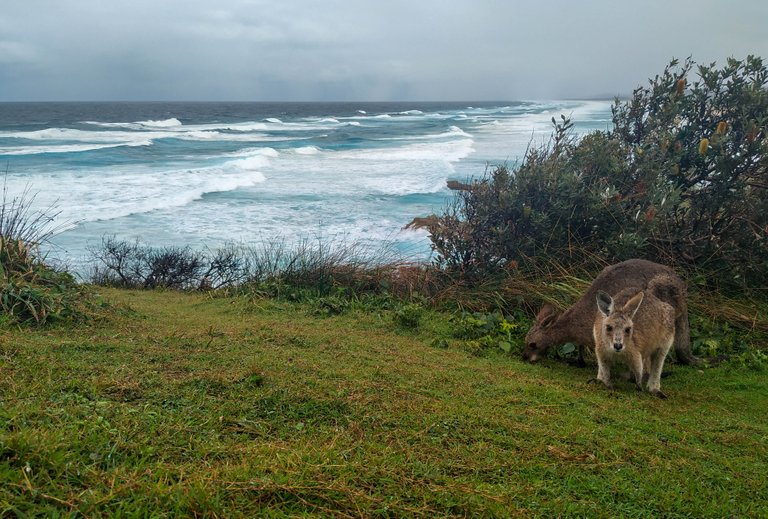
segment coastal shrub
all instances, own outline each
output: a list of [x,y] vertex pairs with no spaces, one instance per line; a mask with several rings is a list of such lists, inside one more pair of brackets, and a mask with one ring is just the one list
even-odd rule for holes
[[189,248],[168,247],[156,248],[142,245],[137,242],[129,242],[110,237],[104,237],[101,248],[91,251],[98,261],[94,268],[91,280],[98,284],[128,288],[189,288],[194,284],[200,284],[203,262],[198,254]]
[[550,143],[529,149],[521,165],[514,171],[503,165],[497,167],[459,192],[440,216],[429,227],[433,248],[440,266],[467,276],[486,279],[489,275],[527,265],[534,259],[557,258],[562,261],[573,258],[573,263],[581,263],[587,254],[606,255],[608,248],[620,248],[631,257],[635,251],[632,236],[623,236],[618,243],[608,243],[603,236],[620,234],[621,218],[607,200],[612,196],[611,189],[601,185],[605,179],[621,180],[622,147],[602,132],[592,133],[577,143],[571,133],[572,122],[563,116],[559,122],[553,118],[554,130]]
[[195,250],[189,247],[153,247],[137,242],[122,240],[113,236],[103,238],[100,246],[91,250],[93,265],[90,279],[94,284],[130,288],[167,288],[184,290],[197,289],[213,290],[222,289],[294,300],[311,298],[348,299],[367,294],[397,294],[407,298],[416,297],[430,278],[421,267],[412,267],[398,260],[387,250],[371,250],[359,244],[340,241],[306,240],[290,245],[282,240],[269,241],[253,246],[231,244],[218,249]]
[[213,251],[209,250],[197,251],[189,247],[164,246],[158,248],[118,239],[113,236],[103,238],[100,247],[91,250],[94,262],[91,274],[91,281],[96,284],[116,287],[152,289],[157,288],[186,289],[215,289],[233,285],[246,278],[248,267],[248,261],[244,254],[234,246],[223,247]]
[[760,58],[749,56],[745,61],[730,59],[722,69],[711,65],[695,67],[697,77],[691,80],[694,61],[673,62],[646,87],[638,87],[629,99],[616,101],[612,111],[613,129],[594,132],[576,140],[571,133],[572,122],[565,116],[553,120],[554,132],[548,144],[530,147],[520,166],[514,170],[502,165],[462,189],[441,215],[427,223],[439,265],[467,277],[483,277],[511,266],[522,267],[554,257],[565,265],[582,265],[597,258],[596,264],[641,257],[699,272],[704,283],[730,287],[746,287],[760,284],[768,265],[768,141],[765,134],[768,123],[768,73]]
[[384,292],[388,289],[387,280],[400,262],[391,252],[385,249],[371,250],[360,243],[341,240],[303,239],[291,245],[284,240],[267,241],[244,249],[249,261],[246,284],[254,286],[277,284],[292,290],[308,291],[317,296],[334,296]]
[[[614,137],[632,148],[633,193],[642,194],[643,205],[639,207],[646,221],[650,253],[660,260],[717,273],[719,278],[736,284],[748,284],[762,279],[768,265],[768,143],[766,136],[768,122],[768,71],[760,58],[751,56],[743,61],[729,59],[723,68],[717,69],[714,64],[697,66],[698,79],[688,86],[688,75],[694,64],[689,60],[679,67],[675,62],[647,88],[637,89],[626,103],[617,103],[613,109]],[[662,195],[661,200],[644,193],[642,189]],[[661,184],[663,189],[653,189],[653,180]]]
[[10,197],[4,183],[2,200],[0,204],[0,317],[5,322],[42,324],[52,320],[77,316],[80,312],[85,294],[72,275],[46,264],[39,250],[40,244],[46,242],[55,231],[52,223],[56,215],[52,208],[40,211],[32,210],[34,198],[27,189],[16,197]]

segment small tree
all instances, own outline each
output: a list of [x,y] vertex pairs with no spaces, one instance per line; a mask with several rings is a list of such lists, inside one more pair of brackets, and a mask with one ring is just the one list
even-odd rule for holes
[[541,256],[559,256],[567,263],[568,258],[582,257],[584,248],[594,251],[606,248],[602,237],[607,233],[615,234],[620,219],[611,203],[617,189],[605,179],[620,179],[624,153],[621,145],[601,132],[594,132],[577,144],[570,133],[572,123],[563,116],[559,122],[553,118],[554,130],[552,139],[544,146],[529,149],[522,164],[515,172],[501,165],[459,193],[441,216],[431,221],[429,228],[438,263],[450,270],[458,270],[470,277],[487,275],[512,262],[517,263]]
[[[760,58],[750,56],[744,61],[729,59],[725,67],[717,69],[714,64],[697,67],[698,79],[689,85],[688,77],[694,64],[689,58],[681,67],[675,60],[645,88],[638,88],[626,103],[616,103],[613,109],[614,137],[629,145],[627,173],[638,183],[646,182],[673,199],[655,226],[650,226],[648,238],[653,245],[652,255],[664,260],[717,271],[733,280],[755,278],[768,267],[768,216],[765,199],[768,194],[768,146],[765,133],[768,122],[768,73]],[[643,208],[651,220],[655,219],[659,204],[646,195]]]

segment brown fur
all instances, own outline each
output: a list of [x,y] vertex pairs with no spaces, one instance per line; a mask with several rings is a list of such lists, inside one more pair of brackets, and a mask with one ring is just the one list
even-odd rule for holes
[[[623,290],[613,297],[602,291],[598,292],[596,299],[598,310],[594,321],[593,332],[598,368],[597,379],[611,389],[611,367],[617,363],[624,363],[629,367],[638,389],[642,389],[642,381],[647,379],[647,388],[650,393],[663,398],[667,398],[660,389],[660,378],[666,356],[671,348],[675,337],[675,326],[676,310],[672,305],[656,297],[653,289],[658,279],[654,279],[649,284],[649,288],[639,292],[632,288]],[[669,281],[660,275],[657,282],[663,286]]]
[[634,293],[648,289],[650,282],[656,277],[653,288],[654,296],[672,306],[675,311],[675,340],[673,346],[678,362],[685,364],[699,364],[701,361],[691,353],[687,303],[687,286],[672,269],[666,266],[640,259],[632,259],[607,267],[602,270],[582,297],[561,315],[551,305],[545,305],[536,317],[536,321],[526,336],[526,344],[523,354],[524,359],[533,362],[544,356],[549,348],[571,342],[579,347],[580,359],[583,363],[583,348],[592,348],[594,344],[593,329],[595,318],[597,293],[601,290],[609,294],[616,294],[625,289],[634,289]]

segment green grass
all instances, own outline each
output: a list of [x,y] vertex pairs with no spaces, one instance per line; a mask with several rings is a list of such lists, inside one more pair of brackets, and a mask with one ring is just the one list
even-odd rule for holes
[[[670,398],[666,402],[635,391],[627,383],[612,393],[586,381],[596,373],[551,361],[531,366],[499,350],[476,356],[451,336],[446,315],[410,307],[405,318],[395,310],[346,308],[339,315],[318,311],[317,304],[219,298],[174,292],[101,290],[113,307],[102,319],[88,324],[0,331],[0,516],[212,516],[419,516],[764,517],[768,512],[768,385],[767,374],[732,364],[704,370],[673,366],[661,385]],[[432,347],[436,339],[449,348]]]

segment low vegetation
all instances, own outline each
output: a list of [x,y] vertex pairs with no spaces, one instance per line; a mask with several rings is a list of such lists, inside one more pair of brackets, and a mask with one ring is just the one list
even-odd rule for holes
[[93,266],[90,281],[95,284],[114,287],[151,289],[156,288],[215,290],[219,289],[238,290],[242,292],[267,291],[278,297],[282,289],[307,292],[314,296],[327,296],[335,293],[339,287],[360,294],[378,292],[389,287],[387,283],[399,272],[403,271],[407,264],[393,260],[393,256],[385,249],[372,251],[356,243],[305,240],[295,245],[288,245],[285,241],[277,240],[254,246],[232,244],[218,249],[195,250],[189,247],[155,247],[105,236],[100,246],[92,250]]

